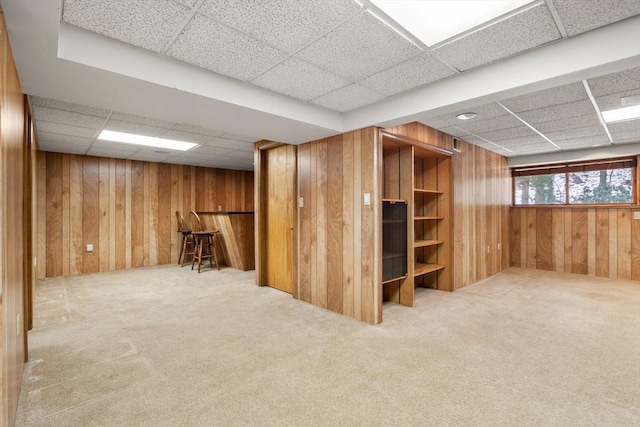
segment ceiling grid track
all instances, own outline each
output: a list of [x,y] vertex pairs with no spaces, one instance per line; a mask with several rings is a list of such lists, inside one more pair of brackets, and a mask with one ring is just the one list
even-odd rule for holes
[[519,116],[504,105],[500,102],[498,100],[497,104],[507,112],[510,114],[540,136],[555,147],[556,148],[562,151],[561,147],[560,147],[545,135]]
[[610,142],[613,144],[613,139],[607,126],[603,118],[599,107],[592,93],[589,85],[586,80],[582,80],[582,84],[593,107],[597,115],[598,119],[600,123],[604,129]]
[[562,37],[563,38],[568,38],[568,34],[553,2],[553,0],[545,0],[545,2]]
[[167,53],[171,47],[182,33],[186,27],[191,21],[201,7],[205,0],[198,0],[194,5],[183,21],[178,27],[165,47],[160,53],[167,56]]
[[96,132],[92,142],[91,143],[85,153],[85,155],[89,155],[88,154],[91,150],[95,144],[100,134],[105,128],[105,127],[110,120],[114,113],[114,111],[110,110],[101,127]]

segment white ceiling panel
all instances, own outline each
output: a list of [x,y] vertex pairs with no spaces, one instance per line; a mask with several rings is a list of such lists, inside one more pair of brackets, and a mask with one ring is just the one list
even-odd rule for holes
[[198,0],[172,0],[174,1],[182,4],[189,7],[193,7],[197,1]]
[[121,112],[113,112],[110,118],[112,120],[119,121],[123,121],[132,123],[145,125],[155,127],[165,128],[167,129],[172,128],[176,125],[171,122],[162,121],[136,115],[120,113]]
[[236,150],[240,150],[244,152],[253,153],[253,144],[242,141],[219,137],[209,139],[206,145],[210,147],[218,147],[228,149]]
[[104,129],[112,131],[129,133],[157,137],[163,137],[169,129],[165,128],[157,127],[143,124],[120,120],[110,119],[105,126]]
[[250,80],[272,66],[283,60],[287,56],[284,52],[269,46],[262,42],[221,24],[203,15],[198,14],[193,18],[168,51],[168,55],[191,64],[225,75],[241,80]]
[[559,140],[553,141],[562,149],[569,149],[586,148],[594,146],[598,146],[609,145],[611,144],[607,136],[606,135],[602,136],[595,136],[575,139],[571,139]]
[[506,148],[512,149],[515,147],[521,147],[530,145],[543,144],[548,144],[551,148],[553,145],[537,134],[527,136],[514,138],[506,140],[498,141],[491,141]]
[[552,121],[595,113],[595,110],[592,104],[589,100],[582,100],[559,105],[551,106],[533,110],[519,112],[518,116],[533,125],[544,122]]
[[30,96],[31,101],[33,106],[67,111],[86,115],[90,115],[105,118],[110,114],[109,110],[82,105],[65,102],[53,99],[35,96]]
[[98,132],[94,129],[69,125],[61,123],[48,122],[44,121],[38,121],[36,126],[38,133],[47,133],[65,135],[87,138],[92,139],[96,136]]
[[491,132],[503,129],[518,128],[522,126],[522,122],[510,115],[505,115],[486,120],[474,121],[469,120],[464,123],[458,124],[457,126],[462,129],[475,134]]
[[125,151],[102,146],[95,145],[86,153],[89,155],[101,157],[122,158],[126,159],[132,154],[130,149]]
[[441,131],[450,135],[457,137],[461,139],[466,139],[464,138],[470,134],[466,131],[457,127],[458,126],[449,126],[451,127],[446,127],[440,128]]
[[93,138],[81,137],[77,136],[54,133],[50,133],[42,131],[38,128],[37,132],[38,138],[38,142],[39,148],[42,144],[46,144],[49,146],[52,144],[57,144],[72,145],[78,147],[83,147],[85,150],[90,147],[94,140]]
[[190,142],[200,144],[207,144],[212,138],[211,136],[195,133],[180,131],[173,129],[171,129],[166,131],[162,136],[162,138],[175,140],[179,141]]
[[322,35],[362,9],[352,0],[334,0],[312,1],[288,0],[254,0],[248,1],[226,0],[205,0],[200,11],[219,21],[224,23],[282,50],[292,53]]
[[42,151],[54,152],[84,155],[88,149],[85,147],[73,144],[57,143],[48,142],[45,140],[41,142],[39,140],[39,149]]
[[325,94],[342,87],[349,85],[350,81],[296,58],[290,58],[251,81],[253,84],[300,99],[307,101]]
[[336,74],[354,81],[359,80],[402,62],[421,53],[420,49],[412,43],[369,13],[365,11],[311,44],[295,55],[311,63],[324,68]]
[[156,162],[163,162],[168,159],[171,155],[171,153],[164,153],[142,152],[137,152],[128,157],[128,159],[133,160],[141,161]]
[[599,122],[595,111],[592,113],[564,119],[536,124],[536,129],[543,133],[579,128],[584,128]]
[[539,135],[528,127],[523,125],[518,127],[503,129],[495,131],[481,133],[478,135],[484,138],[493,142],[497,142],[501,141],[508,140],[525,137],[537,136]]
[[172,128],[172,130],[203,135],[212,136],[220,136],[224,134],[224,132],[212,129],[208,129],[200,126],[196,126],[187,124],[175,124]]
[[391,96],[450,76],[457,73],[438,60],[434,58],[431,54],[425,53],[400,64],[384,70],[361,81],[360,84],[376,92],[387,96]]
[[567,32],[570,37],[638,14],[640,14],[640,2],[637,0],[553,0],[556,9]]
[[35,117],[37,121],[65,124],[79,127],[83,127],[97,130],[102,128],[105,121],[105,118],[62,110],[36,106],[33,107]]
[[244,135],[234,134],[230,133],[226,133],[220,136],[224,137],[223,138],[246,142],[252,144],[256,142],[256,138],[251,137]]
[[434,49],[434,53],[461,71],[468,70],[545,44],[562,38],[546,5],[543,3],[525,10],[510,17],[478,30],[470,34],[454,40]]
[[640,142],[640,119],[636,119],[638,120],[633,120],[615,123],[606,124],[615,142],[617,136],[627,135],[625,136],[630,137],[636,136]]
[[383,98],[384,97],[365,88],[355,84],[342,88],[311,101],[315,104],[339,111],[348,111],[364,105],[370,104]]
[[[435,128],[454,126],[462,126],[481,121],[497,117],[506,116],[510,114],[496,103],[487,104],[471,107],[451,113],[424,120],[424,123]],[[457,115],[466,112],[473,112],[477,114],[475,118],[467,120],[463,120],[457,119]]]
[[637,96],[640,100],[640,87],[637,89],[619,93],[607,95],[595,98],[600,111],[604,111],[619,108],[626,106],[622,104],[622,98],[630,96]]
[[570,84],[539,91],[520,96],[507,99],[500,102],[512,111],[517,113],[519,112],[538,109],[555,105],[559,105],[582,100],[588,99],[587,94],[581,82],[578,82]]
[[602,126],[597,122],[591,126],[576,128],[567,128],[559,131],[549,132],[545,132],[545,135],[554,142],[563,140],[578,139],[582,138],[586,139],[591,137],[608,138]]
[[[587,80],[592,93],[596,97],[617,93],[632,92],[640,91],[640,67],[635,67],[621,72],[609,74],[591,79]],[[639,39],[640,37],[640,29],[639,31]],[[639,43],[639,51],[640,49],[640,41]],[[640,6],[640,1],[637,2]]]
[[557,148],[552,145],[548,143],[539,143],[533,144],[522,145],[510,147],[510,149],[517,154],[523,155],[528,154],[544,153],[549,152],[557,151]]
[[149,0],[139,1],[117,0],[64,0],[63,21],[77,26],[142,48],[158,52],[165,48],[176,30],[188,14],[189,8],[175,2],[164,0]]

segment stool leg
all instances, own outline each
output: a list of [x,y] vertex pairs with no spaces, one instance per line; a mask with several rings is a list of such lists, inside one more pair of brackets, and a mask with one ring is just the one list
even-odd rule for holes
[[202,255],[204,243],[202,236],[199,240],[198,251],[198,273],[200,273],[202,262]]
[[219,269],[220,271],[219,260],[218,262],[217,252],[215,244],[216,239],[216,235],[213,235],[212,238],[212,257],[215,261],[215,263],[218,271]]
[[194,240],[195,244],[194,249],[194,254],[193,256],[191,269],[193,271],[196,260],[198,257],[198,248],[200,244],[200,239],[194,235]]
[[182,243],[180,252],[179,257],[178,263],[181,264],[182,267],[184,264],[183,259],[186,248],[186,236],[183,232],[182,234]]

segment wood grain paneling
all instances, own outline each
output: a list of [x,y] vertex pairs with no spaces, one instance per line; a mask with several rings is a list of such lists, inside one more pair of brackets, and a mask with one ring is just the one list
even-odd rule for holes
[[[534,252],[527,252],[526,263],[533,268],[613,278],[640,280],[640,220],[632,220],[634,212],[640,212],[638,207],[606,207],[600,208],[590,207],[586,208],[566,207],[543,208],[537,207],[514,207],[511,214],[514,219],[510,222],[512,245],[536,248]],[[525,216],[536,220],[526,224],[534,232],[522,232],[523,224],[514,218],[518,216]],[[512,251],[511,266],[522,266],[519,257]],[[540,260],[541,253],[545,260],[550,256],[553,261],[551,265]],[[553,230],[549,238],[540,239],[541,235],[547,235],[547,230]],[[552,212],[549,218],[548,211]]]
[[[375,261],[380,245],[380,235],[377,224],[381,221],[380,202],[382,170],[377,153],[379,146],[376,128],[369,128],[299,145],[298,150],[298,196],[304,199],[304,206],[298,209],[298,299],[374,324],[381,322],[380,288],[381,270]],[[364,193],[371,194],[371,206],[363,206]]]
[[[453,290],[472,284],[508,267],[510,250],[515,256],[520,254],[520,248],[514,248],[509,242],[518,240],[510,237],[509,226],[511,184],[510,171],[505,157],[460,140],[460,151],[454,151],[451,162],[453,209],[450,226],[452,233],[453,259],[451,272],[452,276]],[[410,123],[385,129],[391,133],[415,138],[420,141],[433,146],[453,150],[453,137],[442,132],[418,123]]]
[[[0,20],[0,183],[0,263],[1,288],[0,293],[0,341],[2,345],[0,356],[0,394],[1,398],[0,413],[0,425],[13,426],[27,352],[25,300],[25,287],[31,285],[25,282],[24,268],[31,269],[31,259],[25,259],[25,244],[30,245],[23,237],[29,234],[27,218],[33,213],[24,210],[24,206],[30,206],[23,198],[29,196],[25,189],[25,175],[28,171],[27,165],[31,156],[28,150],[25,98],[22,92],[4,22],[3,16]],[[61,183],[57,182],[56,191],[60,192]],[[55,233],[62,233],[56,228]]]
[[[218,207],[232,211],[253,211],[253,173],[249,172],[104,158],[54,153],[39,153],[38,164],[45,166],[37,170],[37,182],[46,184],[43,192],[41,188],[37,197],[46,207],[38,211],[38,223],[45,224],[46,230],[40,232],[37,254],[39,264],[46,267],[37,270],[38,278],[87,273],[177,262],[178,252],[177,225],[174,212],[179,209],[185,216],[197,203],[217,211]],[[86,251],[86,244],[92,244],[94,248],[92,254]],[[220,181],[230,188],[218,188]]]

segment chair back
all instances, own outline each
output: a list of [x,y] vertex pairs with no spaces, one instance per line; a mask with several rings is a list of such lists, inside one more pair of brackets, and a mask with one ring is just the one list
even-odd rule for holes
[[198,214],[194,211],[190,211],[189,216],[190,216],[192,231],[195,232],[203,232],[205,231],[201,220]]
[[178,232],[189,232],[192,230],[188,227],[187,227],[186,223],[182,215],[179,211],[175,212],[178,224]]

